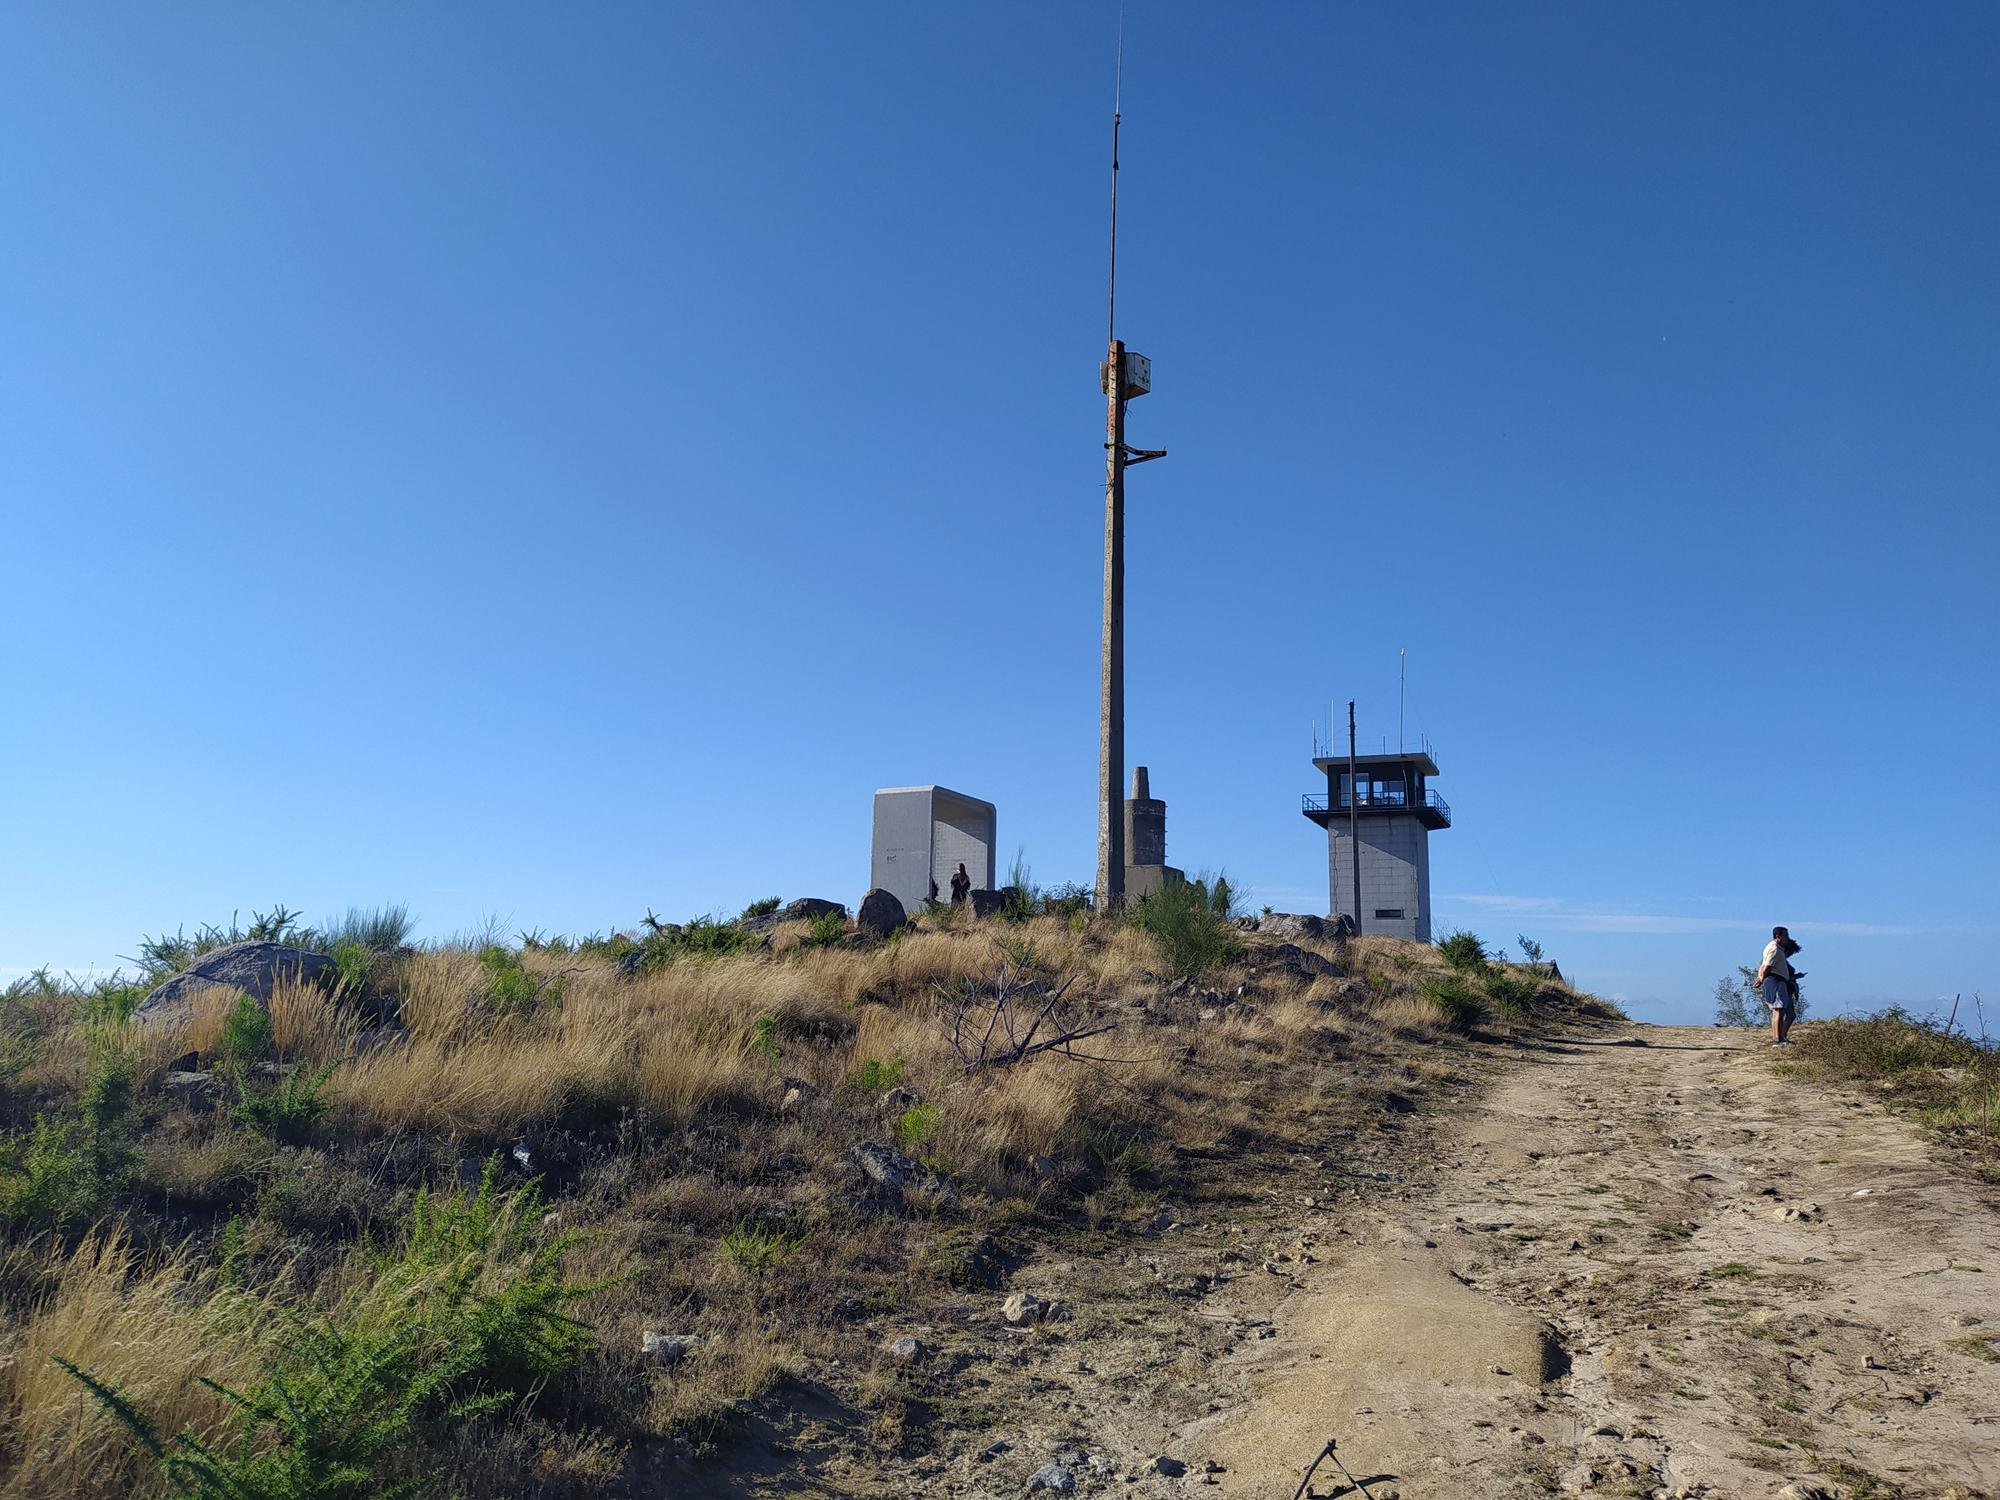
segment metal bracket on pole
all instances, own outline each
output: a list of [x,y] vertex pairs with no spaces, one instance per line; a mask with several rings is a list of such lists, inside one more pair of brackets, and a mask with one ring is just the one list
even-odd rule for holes
[[[1126,446],[1122,448],[1121,455],[1128,466],[1149,461],[1166,456],[1168,450],[1143,450]],[[1104,445],[1108,450],[1112,445],[1108,443]]]

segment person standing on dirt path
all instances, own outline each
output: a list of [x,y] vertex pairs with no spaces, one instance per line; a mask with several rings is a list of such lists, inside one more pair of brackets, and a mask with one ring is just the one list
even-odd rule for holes
[[1787,927],[1775,925],[1771,940],[1765,948],[1755,980],[1772,1015],[1773,1046],[1787,1045],[1789,1032],[1796,1017],[1796,996],[1795,973],[1789,957],[1800,950],[1800,945],[1791,940]]

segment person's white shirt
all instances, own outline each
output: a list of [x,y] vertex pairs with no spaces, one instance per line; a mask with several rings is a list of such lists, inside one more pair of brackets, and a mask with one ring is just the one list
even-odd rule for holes
[[1794,971],[1781,941],[1775,938],[1768,943],[1763,954],[1760,975],[1772,975],[1790,981],[1794,976]]

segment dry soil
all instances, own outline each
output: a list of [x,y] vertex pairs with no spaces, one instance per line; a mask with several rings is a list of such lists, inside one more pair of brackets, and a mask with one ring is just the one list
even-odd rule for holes
[[[2000,1491],[2000,1196],[1948,1161],[1911,1125],[1858,1098],[1775,1072],[1767,1041],[1717,1030],[1634,1026],[1529,1050],[1459,1132],[1435,1132],[1441,1173],[1421,1196],[1371,1205],[1348,1219],[1340,1250],[1310,1265],[1270,1316],[1274,1333],[1234,1351],[1236,1397],[1181,1432],[1180,1452],[1222,1466],[1204,1492],[1285,1500],[1326,1440],[1376,1497],[1503,1497],[1574,1493],[1751,1497],[1820,1491],[1841,1496],[1990,1496]],[[1328,1464],[1314,1483],[1319,1495],[1355,1494]]]

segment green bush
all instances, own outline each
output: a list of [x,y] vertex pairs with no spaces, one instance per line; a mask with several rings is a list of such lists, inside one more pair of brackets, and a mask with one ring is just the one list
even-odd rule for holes
[[937,1104],[917,1103],[903,1111],[896,1121],[895,1134],[899,1148],[913,1157],[919,1157],[935,1136],[941,1113]]
[[77,1119],[37,1114],[29,1136],[0,1142],[0,1223],[17,1232],[27,1233],[80,1227],[96,1220],[108,1209],[113,1189],[97,1172],[88,1134]]
[[1024,850],[1018,849],[1005,880],[1006,895],[999,912],[1003,919],[1015,922],[1025,922],[1038,913],[1041,908],[1041,893],[1034,883]]
[[392,1482],[387,1473],[430,1423],[458,1423],[497,1410],[506,1397],[484,1392],[452,1401],[448,1393],[466,1377],[470,1350],[425,1366],[416,1355],[424,1331],[412,1326],[356,1335],[324,1319],[297,1320],[268,1361],[263,1378],[246,1391],[203,1380],[237,1406],[240,1422],[235,1436],[219,1447],[188,1429],[163,1441],[147,1418],[118,1390],[60,1355],[54,1359],[83,1385],[157,1463],[170,1493],[194,1500],[406,1500],[433,1491],[435,1473]]
[[1212,883],[1203,878],[1169,882],[1144,897],[1132,908],[1128,920],[1155,940],[1172,975],[1194,981],[1216,966],[1234,959],[1243,951],[1232,923],[1234,896],[1225,876],[1217,876]]
[[377,956],[375,952],[359,942],[349,941],[337,945],[331,953],[338,970],[337,987],[344,995],[358,995],[367,991]]
[[649,911],[643,921],[648,933],[639,941],[641,971],[655,969],[679,957],[709,958],[740,952],[760,946],[763,940],[760,935],[710,917],[696,917],[685,923],[665,923]]
[[738,924],[776,913],[782,903],[781,898],[775,896],[754,901],[745,907],[737,919]]
[[383,1328],[407,1322],[432,1332],[420,1353],[427,1362],[443,1362],[456,1350],[469,1352],[459,1388],[523,1396],[572,1367],[594,1344],[594,1334],[567,1310],[624,1278],[588,1283],[569,1282],[563,1271],[565,1258],[589,1236],[574,1230],[551,1236],[540,1232],[546,1210],[535,1182],[505,1193],[497,1187],[499,1157],[490,1159],[476,1193],[433,1195],[420,1188],[396,1240],[387,1250],[370,1253],[374,1280],[346,1316],[356,1327]]
[[837,910],[818,914],[808,919],[807,930],[802,941],[805,946],[819,948],[831,947],[840,942],[846,935],[846,919],[843,913]]
[[302,945],[335,955],[342,946],[353,945],[372,955],[391,953],[407,944],[415,922],[405,904],[389,904],[372,910],[350,906],[341,918],[325,929],[304,931],[301,935]]
[[226,1021],[216,1049],[217,1058],[226,1063],[253,1063],[270,1059],[275,1051],[274,1034],[269,1016],[263,1005],[250,995],[244,994],[239,996]]
[[29,1135],[0,1141],[0,1222],[22,1233],[79,1228],[102,1217],[136,1170],[137,1156],[131,1145],[129,1117],[135,1092],[130,1064],[118,1057],[100,1059],[85,1087],[78,1116],[37,1115]]
[[904,1058],[898,1054],[886,1059],[871,1057],[865,1058],[848,1080],[851,1087],[864,1092],[880,1092],[897,1086],[900,1082],[904,1066]]
[[1486,976],[1485,982],[1487,995],[1500,1010],[1516,1016],[1525,1015],[1531,1011],[1533,1001],[1540,991],[1541,983],[1538,978],[1521,975],[1505,969],[1495,969]]
[[1047,914],[1073,919],[1087,915],[1093,905],[1093,892],[1089,887],[1070,880],[1041,893],[1041,910]]
[[810,1236],[803,1232],[794,1236],[760,1224],[753,1224],[746,1221],[738,1224],[724,1235],[720,1245],[724,1256],[744,1270],[759,1275],[783,1263]]
[[1485,1013],[1484,1000],[1478,989],[1461,974],[1439,976],[1424,983],[1421,990],[1424,999],[1438,1007],[1451,1029],[1467,1033],[1474,1031],[1483,1020]]
[[1461,971],[1479,971],[1487,965],[1489,955],[1480,938],[1468,930],[1457,930],[1445,934],[1437,939],[1435,945],[1448,964]]
[[538,980],[525,969],[521,954],[499,943],[482,948],[477,959],[488,978],[487,999],[498,1011],[510,1014],[524,1014],[543,1005],[554,1006],[560,1004],[568,976],[560,972],[544,980]]
[[239,1064],[234,1072],[238,1096],[232,1111],[233,1118],[248,1128],[284,1144],[301,1144],[309,1138],[326,1113],[326,1105],[320,1093],[339,1064],[331,1062],[310,1075],[298,1069],[284,1076],[276,1086],[267,1089],[252,1085],[247,1070]]

